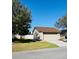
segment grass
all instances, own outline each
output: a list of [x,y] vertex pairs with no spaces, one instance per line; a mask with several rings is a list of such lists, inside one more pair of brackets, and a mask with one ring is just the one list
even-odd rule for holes
[[37,41],[37,42],[23,43],[13,43],[12,46],[12,50],[13,52],[18,51],[23,51],[26,50],[24,51],[33,50],[46,48],[54,48],[59,47],[57,45],[46,42],[41,41]]

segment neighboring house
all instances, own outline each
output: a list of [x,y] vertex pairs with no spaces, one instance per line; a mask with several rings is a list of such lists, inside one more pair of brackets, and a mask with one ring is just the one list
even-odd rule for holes
[[61,36],[61,40],[67,41],[67,30],[61,30],[60,35]]
[[46,40],[44,41],[51,40],[55,40],[60,39],[60,31],[58,29],[47,27],[35,27],[33,30],[32,35],[33,33],[34,39],[35,40]]

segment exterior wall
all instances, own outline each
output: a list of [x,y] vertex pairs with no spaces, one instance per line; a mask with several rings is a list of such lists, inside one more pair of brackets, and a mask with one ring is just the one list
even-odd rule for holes
[[49,41],[47,40],[51,41],[60,39],[60,34],[44,34],[44,41]]
[[37,40],[40,35],[38,31],[35,29],[33,33],[33,39],[36,40]]
[[[35,29],[33,33],[33,36],[34,40],[43,40],[43,33],[41,32],[37,32],[39,31]],[[39,38],[38,39],[38,37],[39,37]]]

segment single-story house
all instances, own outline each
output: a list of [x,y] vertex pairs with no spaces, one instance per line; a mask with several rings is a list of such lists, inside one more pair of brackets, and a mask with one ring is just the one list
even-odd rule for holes
[[57,28],[45,27],[35,27],[33,30],[32,35],[33,33],[34,40],[45,40],[45,41],[49,40],[53,40],[60,39],[60,30],[56,29]]

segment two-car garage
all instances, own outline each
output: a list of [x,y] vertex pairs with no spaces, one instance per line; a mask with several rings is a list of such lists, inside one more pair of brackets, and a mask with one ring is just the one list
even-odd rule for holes
[[60,39],[60,34],[44,34],[43,37],[44,37],[44,41],[54,41]]

